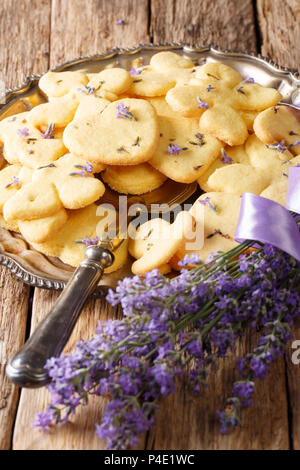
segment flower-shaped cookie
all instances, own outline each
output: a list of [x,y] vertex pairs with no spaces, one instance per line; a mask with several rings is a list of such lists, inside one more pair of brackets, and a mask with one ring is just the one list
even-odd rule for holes
[[[61,215],[65,213],[65,209],[78,209],[86,206],[97,200],[103,195],[105,188],[102,182],[93,177],[93,169],[91,165],[76,157],[66,154],[54,163],[39,168],[34,171],[32,175],[32,181],[24,185],[11,196],[3,205],[3,214],[6,221],[33,221],[37,219],[48,219],[43,224],[48,226],[43,228],[43,236],[41,237],[37,234],[32,236],[27,223],[25,224],[29,241],[36,241],[41,238],[46,239],[52,234],[54,229],[57,229],[57,221],[67,220]],[[22,233],[22,227],[19,222],[19,227]]]
[[4,158],[11,164],[19,164],[34,168],[38,166],[48,164],[56,160],[66,152],[66,149],[61,138],[56,135],[55,123],[44,132],[42,132],[33,126],[28,119],[30,113],[26,112],[12,116],[0,121],[0,144],[2,141]]
[[132,165],[144,162],[150,159],[157,147],[159,136],[159,130],[156,112],[152,105],[145,100],[139,99],[128,98],[116,101],[110,104],[100,111],[94,107],[88,110],[80,104],[76,112],[74,119],[66,128],[64,132],[63,139],[66,146],[72,154],[82,157],[91,162],[97,162],[114,165]]

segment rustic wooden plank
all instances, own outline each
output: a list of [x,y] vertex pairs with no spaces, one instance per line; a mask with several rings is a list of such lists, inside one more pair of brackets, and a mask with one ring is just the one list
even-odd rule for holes
[[0,267],[0,450],[10,449],[11,437],[19,395],[18,390],[7,378],[5,374],[5,369],[7,362],[17,351],[24,342],[25,333],[28,308],[29,288],[16,279],[6,268]]
[[0,27],[0,80],[4,81],[6,88],[15,87],[21,84],[28,75],[45,72],[48,68],[48,55],[46,54],[49,49],[50,15],[50,4],[51,0],[32,0],[29,2],[21,2],[17,0],[2,0],[1,4]]
[[262,54],[269,57],[281,65],[299,69],[300,65],[300,51],[299,47],[300,39],[300,2],[297,0],[257,0],[257,8],[261,39],[262,42],[261,49]]
[[[20,85],[28,75],[45,71],[48,67],[48,56],[43,53],[49,45],[50,9],[50,0],[23,2],[16,0],[3,0],[1,4],[0,25],[0,81],[4,82],[6,89]],[[29,293],[29,288],[21,283],[5,268],[1,267],[0,272],[0,399],[0,449],[6,449],[10,447],[12,430],[14,422],[19,393],[17,389],[7,379],[5,375],[5,366],[8,360],[20,347],[24,341],[27,317]]]
[[[120,0],[113,0],[109,2],[98,0],[92,0],[88,2],[81,0],[53,0],[52,5],[51,38],[51,46],[50,57],[52,66],[69,59],[82,55],[88,55],[102,52],[116,46],[127,46],[149,41],[147,30],[148,21],[147,16],[148,8],[146,0],[131,0],[127,2]],[[88,408],[82,408],[74,418],[74,424],[68,424],[55,429],[47,436],[37,429],[31,431],[35,410],[42,411],[49,401],[48,392],[44,389],[38,390],[22,390],[19,408],[15,427],[14,440],[14,449],[105,449],[105,443],[96,438],[94,422],[99,422],[105,401],[100,398],[91,401]],[[104,321],[114,313],[105,301],[93,300],[85,307],[66,349],[70,350],[79,337],[87,338],[93,336],[98,319]],[[55,293],[40,290],[36,290],[33,305],[33,313],[32,332],[37,324],[50,309],[57,297]],[[125,25],[115,25],[118,19],[125,19]]]
[[[157,425],[149,432],[147,449],[289,449],[288,422],[288,409],[285,384],[285,369],[283,360],[278,361],[273,367],[268,380],[258,384],[254,405],[243,413],[242,428],[226,436],[220,435],[216,416],[216,409],[223,409],[225,397],[230,396],[232,384],[236,377],[235,368],[236,355],[243,356],[257,344],[257,336],[249,333],[237,345],[236,354],[218,362],[217,374],[213,373],[209,381],[208,389],[198,396],[193,396],[186,381],[182,380],[176,393],[162,403],[161,410],[157,417]],[[190,43],[205,44],[210,43],[217,44],[224,48],[256,51],[256,40],[252,2],[246,0],[238,2],[229,0],[212,2],[198,1],[189,2],[172,0],[165,1],[153,0],[152,5],[151,31],[156,42],[171,41],[181,41]]]
[[[117,46],[126,47],[149,41],[147,29],[148,23],[148,4],[147,0],[130,0],[125,2],[122,0],[114,0],[110,1],[100,0],[92,0],[88,2],[81,0],[52,0],[52,7],[51,38],[51,66],[81,56],[96,54],[110,49]],[[125,25],[117,25],[117,21],[121,19],[125,21]]]
[[194,1],[186,0],[151,0],[151,25],[150,29],[154,42],[183,42],[194,45],[202,45],[215,44],[225,48],[229,48],[237,50],[241,49],[251,51],[256,51],[256,41],[254,21],[254,14],[251,0],[224,0],[209,1],[203,0]]
[[[257,5],[261,39],[262,41],[262,53],[281,65],[297,69],[300,73],[300,51],[298,46],[300,41],[300,4],[298,0],[258,0]],[[291,439],[293,448],[299,450],[300,448],[300,402],[299,398],[300,380],[300,365],[292,363],[291,358],[293,351],[290,347],[286,356],[287,366],[288,392],[290,410],[291,428]],[[294,338],[300,340],[300,321],[293,331]]]

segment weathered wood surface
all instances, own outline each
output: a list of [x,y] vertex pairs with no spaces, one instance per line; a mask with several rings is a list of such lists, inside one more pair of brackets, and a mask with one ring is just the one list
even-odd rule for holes
[[[143,42],[182,42],[201,45],[212,43],[225,48],[261,52],[283,65],[299,68],[299,1],[258,0],[256,11],[251,0],[217,0],[213,2],[205,0],[89,0],[50,0],[23,2],[4,0],[0,7],[0,79],[4,76],[7,86],[17,86],[27,74],[44,72],[47,68],[80,55],[99,53],[116,46],[128,47]],[[299,367],[290,362],[290,348],[285,363],[283,359],[274,365],[269,379],[258,385],[254,405],[244,413],[242,429],[229,436],[219,436],[214,410],[222,408],[225,397],[229,395],[235,375],[235,361],[233,355],[220,363],[217,374],[212,375],[208,389],[199,396],[193,396],[183,380],[179,385],[177,393],[165,400],[155,426],[148,435],[141,438],[140,448],[155,449],[275,449],[300,448],[300,432]],[[9,393],[4,413],[1,407],[8,385],[1,374],[0,395],[0,448],[8,448],[13,439],[13,449],[103,449],[106,445],[95,436],[94,422],[100,420],[104,402],[100,397],[92,401],[88,408],[82,408],[70,424],[64,425],[47,435],[31,428],[34,412],[45,408],[48,398],[46,390],[22,390],[13,435],[12,430],[18,395],[13,388]],[[16,350],[24,337],[28,297],[28,289],[15,281],[7,271],[3,271],[2,279],[0,324],[5,335],[0,337],[0,351],[5,351],[4,361]],[[87,338],[93,334],[97,321],[116,315],[103,301],[91,300],[85,308],[68,344],[68,351],[80,337]],[[36,289],[33,301],[31,332],[57,299],[57,293]],[[249,334],[237,345],[236,354],[241,355],[256,344],[257,334]],[[125,26],[116,25],[117,19],[125,19]],[[295,337],[300,339],[300,328],[295,330]],[[13,316],[16,309],[24,315]]]

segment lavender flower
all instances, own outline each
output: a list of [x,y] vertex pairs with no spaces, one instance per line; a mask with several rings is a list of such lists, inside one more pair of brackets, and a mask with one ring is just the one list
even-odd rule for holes
[[254,78],[250,77],[246,77],[241,83],[251,83],[251,84],[255,83],[255,82]]
[[21,185],[20,179],[18,177],[14,176],[13,175],[12,181],[10,183],[6,184],[5,188],[6,188],[10,187],[14,185],[18,187]]
[[207,91],[209,92],[213,89],[215,89],[215,87],[213,87],[213,86],[209,84],[207,87]]
[[224,148],[221,149],[222,157],[221,161],[225,164],[232,164],[233,161],[231,157],[228,157]]
[[120,320],[110,320],[98,325],[95,337],[78,343],[73,353],[49,359],[45,367],[53,381],[49,384],[52,400],[46,411],[36,416],[35,423],[47,431],[50,425],[67,421],[80,404],[86,404],[90,395],[109,395],[111,399],[104,409],[101,423],[96,425],[96,434],[107,440],[108,449],[124,449],[137,444],[139,434],[152,426],[161,398],[175,391],[176,376],[183,374],[187,365],[191,365],[189,379],[196,394],[205,386],[210,372],[216,366],[216,357],[224,357],[236,338],[242,335],[247,326],[263,328],[263,333],[257,347],[237,364],[240,377],[234,384],[232,397],[227,399],[225,410],[218,412],[222,434],[241,423],[241,409],[251,404],[255,390],[255,379],[265,377],[271,362],[283,353],[284,345],[290,337],[290,329],[295,319],[300,316],[300,264],[288,255],[268,245],[250,254],[246,251],[252,243],[244,242],[227,253],[214,256],[208,264],[199,265],[190,271],[183,269],[178,277],[167,279],[156,270],[146,274],[144,280],[138,276],[121,280],[115,291],[110,291],[106,299],[114,306],[119,305],[123,308],[124,317]]
[[126,22],[122,19],[120,19],[115,23],[118,25],[124,25],[125,23]]
[[26,128],[21,129],[17,129],[17,134],[21,137],[25,137],[29,136],[29,129],[25,127]]
[[217,205],[212,205],[212,203],[210,201],[210,197],[207,196],[205,199],[201,200],[199,198],[198,202],[203,205],[208,205],[208,207],[216,212],[217,212],[218,208]]
[[123,118],[132,120],[136,120],[132,113],[130,112],[129,107],[125,106],[124,103],[120,103],[117,107],[117,113],[116,118]]
[[45,139],[53,139],[54,137],[53,133],[55,128],[55,123],[50,123],[48,126],[46,131],[44,132],[46,133],[41,133],[41,137]]
[[202,108],[209,109],[209,106],[207,102],[203,101],[202,101],[200,97],[197,97],[198,104],[198,108]]
[[101,237],[97,236],[96,237],[92,239],[87,236],[83,239],[80,239],[75,241],[76,243],[80,243],[85,244],[86,247],[93,245],[97,245],[100,238]]
[[84,177],[87,175],[85,174],[92,173],[93,171],[93,166],[88,162],[86,162],[86,165],[74,165],[75,168],[78,168],[82,170],[78,172],[72,172],[68,174],[71,176],[79,176]]
[[300,141],[298,140],[297,139],[294,143],[287,145],[285,141],[282,140],[282,141],[274,143],[274,144],[267,145],[267,147],[273,149],[277,150],[281,153],[283,153],[291,148],[295,146],[300,145]]
[[171,143],[168,147],[168,154],[170,154],[179,155],[181,151],[185,151],[189,149],[186,147],[180,148],[177,144]]
[[129,72],[130,75],[133,76],[137,76],[141,74],[145,68],[146,67],[142,67],[138,69],[137,69],[134,67],[132,67]]

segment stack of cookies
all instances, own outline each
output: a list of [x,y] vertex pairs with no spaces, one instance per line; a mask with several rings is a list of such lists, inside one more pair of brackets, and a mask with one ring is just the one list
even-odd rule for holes
[[183,183],[198,182],[204,192],[190,210],[180,213],[173,224],[160,219],[147,222],[138,229],[139,238],[123,242],[117,253],[115,263],[108,271],[116,270],[124,264],[129,252],[136,260],[132,266],[133,273],[142,274],[156,267],[164,273],[179,268],[178,263],[188,252],[185,242],[198,224],[203,228],[204,245],[192,249],[205,260],[209,254],[219,250],[226,251],[236,245],[233,237],[239,213],[240,196],[245,190],[272,199],[284,205],[287,186],[289,167],[300,163],[300,125],[291,109],[277,104],[282,96],[277,90],[259,85],[250,77],[243,77],[228,65],[217,62],[194,63],[191,59],[171,52],[161,52],[152,56],[148,66],[135,59],[130,71],[120,68],[107,68],[98,73],[88,74],[79,71],[49,72],[40,79],[39,87],[49,100],[27,112],[8,117],[0,122],[0,144],[2,148],[0,179],[0,223],[2,227],[18,232],[37,250],[47,255],[59,257],[62,261],[76,267],[83,258],[86,245],[98,240],[104,227],[96,204],[104,194],[106,185],[122,194],[142,194],[158,188],[168,179]]

